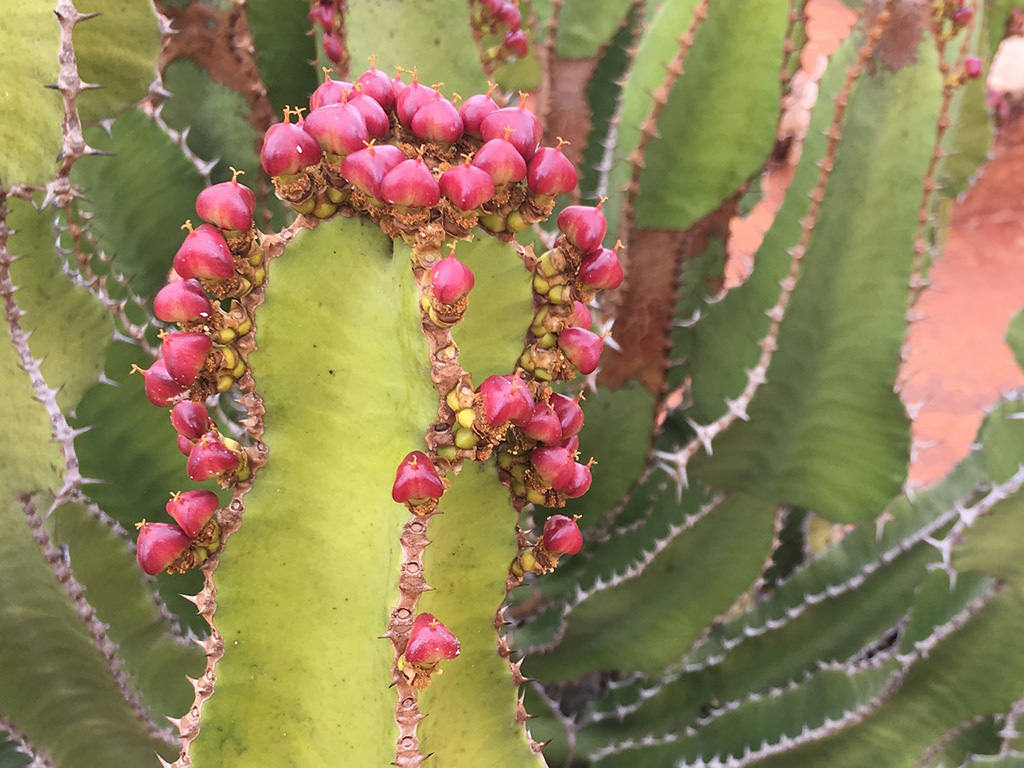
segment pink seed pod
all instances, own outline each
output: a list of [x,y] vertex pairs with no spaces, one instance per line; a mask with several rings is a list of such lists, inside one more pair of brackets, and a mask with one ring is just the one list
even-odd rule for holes
[[585,257],[581,263],[578,277],[585,286],[593,290],[613,290],[621,285],[623,278],[623,269],[615,251],[602,247]]
[[416,506],[441,498],[444,492],[444,486],[432,462],[423,452],[415,451],[408,453],[397,468],[392,493],[393,501],[400,503],[407,503]]
[[969,79],[976,79],[980,77],[983,71],[983,62],[978,56],[967,56],[964,62],[964,72]]
[[194,490],[178,494],[174,494],[165,507],[167,512],[177,523],[189,538],[195,538],[213,515],[218,507],[218,500],[216,494],[208,490]]
[[191,441],[198,440],[202,435],[210,430],[212,426],[206,407],[201,403],[189,400],[176,403],[171,410],[170,415],[171,423],[178,435]]
[[334,26],[334,9],[329,5],[323,4],[319,4],[313,6],[306,16],[311,23],[319,25],[324,32],[331,31]]
[[950,17],[953,24],[958,29],[963,27],[970,23],[974,16],[974,12],[972,8],[968,6],[961,5],[954,10]]
[[582,535],[575,519],[562,515],[553,515],[545,523],[542,541],[545,549],[552,554],[559,556],[564,555],[575,555],[581,550],[583,542]]
[[449,256],[440,260],[434,264],[430,271],[431,288],[434,295],[441,303],[452,304],[460,300],[467,295],[474,285],[474,275],[468,267],[456,258],[453,251]]
[[168,372],[173,379],[184,387],[190,387],[195,381],[205,364],[207,356],[212,348],[212,343],[209,337],[202,333],[193,332],[167,333],[163,338],[161,346],[161,356]]
[[464,127],[458,111],[447,99],[438,94],[435,98],[425,103],[415,112],[410,123],[411,130],[417,137],[426,141],[448,144],[455,142],[462,136]]
[[348,104],[357,110],[363,118],[370,139],[384,139],[391,131],[390,121],[384,109],[374,98],[363,92],[361,85],[357,83],[349,99]]
[[484,118],[499,108],[492,98],[493,93],[496,88],[496,83],[490,83],[488,92],[484,94],[477,94],[470,97],[459,107],[459,114],[463,121],[465,133],[476,138],[480,138],[480,126]]
[[571,480],[563,490],[565,494],[568,498],[577,498],[583,496],[589,490],[592,483],[592,475],[589,463],[583,464],[576,462],[573,467],[573,472]]
[[574,462],[570,453],[562,446],[542,446],[534,449],[530,454],[530,462],[540,479],[554,490],[563,490],[572,480]]
[[521,94],[521,106],[503,108],[489,114],[481,123],[481,136],[485,141],[506,137],[506,129],[511,129],[511,134],[507,139],[513,144],[524,160],[529,161],[535,155],[542,132],[540,123],[536,115],[524,106],[526,94]]
[[529,43],[525,32],[521,29],[515,29],[506,33],[503,42],[504,48],[519,58],[524,58],[528,55],[529,49]]
[[576,399],[561,394],[555,393],[551,395],[550,400],[555,412],[559,417],[563,438],[568,438],[577,435],[583,427],[584,419],[583,411]]
[[495,13],[496,18],[508,26],[511,30],[516,30],[520,28],[522,24],[521,14],[516,5],[510,2],[505,2],[500,5]]
[[460,653],[460,644],[455,635],[442,623],[429,613],[421,613],[415,617],[404,655],[407,662],[412,665],[433,666],[442,660],[456,658]]
[[242,458],[227,446],[218,432],[210,431],[203,435],[193,447],[190,453],[187,464],[187,473],[190,479],[199,482],[238,470],[242,465]]
[[306,167],[317,164],[322,156],[322,151],[316,140],[303,130],[301,116],[298,123],[292,124],[289,119],[293,111],[286,107],[284,121],[271,126],[266,132],[261,152],[261,164],[265,171],[273,177],[297,174]]
[[440,188],[426,164],[419,158],[409,159],[402,162],[384,176],[380,186],[381,195],[386,202],[407,208],[421,208],[436,205],[440,198]]
[[513,375],[507,376],[490,376],[477,388],[481,396],[487,422],[493,427],[498,427],[508,421],[518,424],[525,424],[531,419],[533,412],[533,399],[525,382]]
[[191,539],[178,526],[170,523],[143,523],[139,528],[137,543],[137,560],[139,565],[147,575],[155,575],[172,565],[191,546]]
[[149,369],[143,369],[133,366],[132,371],[141,373],[144,377],[145,383],[145,393],[150,402],[158,407],[165,408],[170,406],[172,401],[186,391],[187,387],[182,385],[172,378],[166,368],[163,360],[158,358]]
[[395,105],[395,94],[393,82],[385,73],[375,68],[375,56],[370,56],[370,68],[360,76],[357,82],[366,94],[378,102],[383,109],[388,110]]
[[177,446],[179,450],[184,456],[188,457],[195,443],[196,442],[180,434],[177,437]]
[[578,452],[580,443],[579,437],[578,435],[574,435],[562,441],[559,445],[567,450],[569,454],[574,456]]
[[454,166],[441,175],[439,182],[441,192],[455,207],[464,212],[475,210],[492,198],[496,191],[491,177],[484,169],[471,165],[468,155],[466,161],[463,165]]
[[415,113],[424,105],[438,96],[435,89],[418,82],[416,70],[414,68],[412,83],[403,87],[400,93],[396,88],[396,112],[401,123],[406,126],[410,126]]
[[369,138],[366,123],[358,110],[347,103],[325,105],[312,111],[303,123],[304,128],[318,143],[324,152],[343,157],[364,147]]
[[551,196],[570,193],[575,189],[578,179],[576,170],[572,163],[563,153],[561,148],[566,142],[559,138],[558,147],[541,147],[529,162],[527,181],[529,190],[536,195]]
[[225,231],[248,231],[253,225],[253,214],[255,206],[255,197],[251,189],[237,182],[237,177],[243,173],[232,168],[233,176],[232,180],[207,187],[198,194],[196,201],[196,210],[199,217]]
[[220,230],[209,224],[203,224],[193,230],[189,220],[182,226],[190,231],[174,258],[173,264],[175,272],[183,278],[194,278],[216,280],[231,278],[235,272],[234,261],[226,241]]
[[472,161],[472,165],[483,170],[489,174],[495,187],[499,188],[525,179],[527,174],[527,166],[520,153],[510,142],[503,138],[495,138],[486,142],[475,155]]
[[559,213],[557,220],[558,229],[564,234],[567,240],[585,254],[591,253],[600,247],[607,230],[607,223],[600,204],[596,207],[577,205],[568,206]]
[[159,290],[153,302],[154,312],[157,318],[167,323],[180,323],[195,322],[210,317],[213,311],[212,305],[198,280],[192,279],[173,280]]
[[325,32],[321,39],[324,51],[329,60],[336,64],[340,63],[344,59],[345,51],[344,44],[340,36],[332,32]]
[[570,326],[590,329],[593,323],[591,312],[587,306],[579,301],[574,301],[571,313],[568,319],[568,323]]
[[313,92],[309,101],[309,107],[311,111],[330,105],[344,103],[352,89],[352,84],[347,81],[331,79],[329,75],[331,69],[324,67],[325,80]]
[[380,186],[384,176],[407,158],[398,147],[389,144],[375,145],[371,142],[368,146],[345,157],[341,165],[341,174],[350,183],[365,194],[381,200]]
[[544,401],[535,402],[533,414],[529,422],[522,428],[522,432],[530,438],[546,445],[556,445],[562,441],[562,431],[559,418],[552,406]]
[[558,345],[568,360],[572,363],[585,375],[592,373],[597,368],[603,344],[602,338],[588,330],[581,328],[571,327],[564,330],[559,334]]

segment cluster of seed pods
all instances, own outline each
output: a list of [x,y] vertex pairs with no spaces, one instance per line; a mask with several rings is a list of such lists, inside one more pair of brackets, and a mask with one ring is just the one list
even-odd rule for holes
[[506,0],[472,0],[472,24],[478,35],[482,36],[486,34],[500,40],[497,44],[487,48],[481,53],[485,64],[503,61],[510,55],[520,59],[527,56],[529,49],[529,42],[522,25],[523,21],[521,11],[517,3]]
[[[179,327],[177,332],[162,333],[161,354],[148,370],[135,369],[144,374],[146,397],[157,407],[170,408],[170,421],[177,435],[177,445],[186,458],[187,476],[198,483],[213,478],[226,488],[248,479],[250,472],[246,453],[237,442],[219,432],[204,403],[209,396],[230,390],[247,371],[237,346],[250,333],[253,321],[239,300],[266,279],[263,255],[253,223],[254,196],[251,190],[238,182],[237,170],[230,181],[205,188],[196,199],[196,212],[206,222],[197,227],[186,221],[188,232],[174,258],[173,278],[157,294],[153,303],[156,318]],[[166,510],[177,523],[140,523],[137,551],[139,565],[148,573],[181,572],[202,563],[221,543],[215,515],[218,497],[210,491],[192,491],[174,495]]]
[[[934,4],[934,19],[936,26],[942,30],[943,39],[950,39],[965,29],[974,20],[974,9],[960,0],[940,0]],[[964,58],[962,69],[956,76],[961,79],[978,79],[982,75],[984,67],[983,60],[977,56],[971,55]]]

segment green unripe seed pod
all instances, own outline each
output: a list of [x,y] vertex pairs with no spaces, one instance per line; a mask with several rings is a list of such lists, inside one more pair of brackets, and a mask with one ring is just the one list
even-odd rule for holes
[[471,408],[459,410],[456,416],[456,420],[460,426],[467,430],[472,428],[475,421],[475,411]]
[[464,450],[470,450],[476,447],[479,440],[476,434],[470,430],[458,428],[454,434],[454,441],[457,448]]

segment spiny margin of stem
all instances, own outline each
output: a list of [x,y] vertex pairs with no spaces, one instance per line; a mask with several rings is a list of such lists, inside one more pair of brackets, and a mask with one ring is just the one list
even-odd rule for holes
[[[398,667],[408,642],[420,594],[430,589],[424,576],[423,555],[430,542],[427,536],[429,519],[440,511],[436,509],[427,514],[411,516],[403,526],[400,542],[402,553],[402,564],[398,583],[399,595],[397,603],[391,612],[385,637],[393,643],[392,684],[396,691],[395,721],[399,731],[394,764],[400,768],[416,768],[428,757],[420,752],[417,731],[418,723],[426,716],[419,711],[417,696],[411,682]],[[420,302],[422,331],[428,346],[430,377],[438,392],[438,421],[426,432],[425,439],[430,457],[436,459],[438,447],[449,444],[455,415],[446,402],[447,394],[469,376],[459,363],[458,348],[453,341],[450,327],[441,327],[432,322]],[[412,248],[410,266],[419,289],[418,300],[422,301],[429,293],[429,268],[442,257],[441,248],[445,235],[443,227],[436,222],[420,228]],[[449,463],[448,472],[454,470],[456,465]],[[475,452],[467,451],[466,458]]]
[[641,126],[639,142],[628,158],[630,166],[630,179],[626,187],[618,236],[627,247],[627,252],[623,261],[623,270],[626,277],[623,285],[628,285],[630,270],[628,251],[631,232],[633,225],[633,211],[639,190],[639,176],[644,164],[644,152],[649,142],[658,135],[657,123],[662,111],[667,104],[671,90],[677,79],[682,75],[688,53],[692,46],[699,28],[708,15],[710,0],[700,0],[693,11],[689,26],[678,38],[678,48],[675,56],[665,65],[666,75],[661,85],[652,94],[653,103],[651,110]]
[[656,451],[655,455],[661,462],[662,468],[676,480],[678,494],[688,485],[687,466],[690,459],[703,447],[709,452],[713,439],[739,419],[746,420],[748,407],[758,389],[766,380],[767,371],[778,345],[778,333],[800,276],[802,262],[825,195],[825,190],[833,168],[842,130],[842,123],[853,86],[863,73],[891,19],[891,7],[893,0],[888,0],[878,12],[854,61],[848,68],[843,85],[836,97],[832,122],[826,131],[827,147],[821,162],[816,186],[810,193],[811,204],[801,223],[801,233],[798,243],[788,251],[791,259],[787,274],[780,282],[781,289],[777,301],[766,313],[770,320],[769,329],[759,343],[761,351],[756,365],[747,372],[747,381],[741,393],[733,400],[727,400],[728,411],[705,426],[689,422],[697,435],[677,451]]
[[[561,11],[564,0],[551,0],[550,15],[543,44],[539,45],[537,53],[541,71],[541,80],[538,93],[537,104],[539,108],[538,118],[541,124],[544,136],[548,134],[548,120],[551,107],[552,82],[551,63],[555,56],[558,25]],[[537,34],[538,40],[541,35]]]
[[8,739],[16,744],[19,752],[32,759],[27,768],[57,768],[56,762],[46,751],[30,742],[26,734],[17,729],[13,722],[0,713],[0,734],[5,734]]
[[31,494],[24,494],[19,499],[28,526],[35,542],[58,582],[73,605],[77,616],[82,623],[103,660],[107,670],[121,697],[129,707],[150,737],[172,747],[178,746],[171,729],[158,726],[142,700],[140,692],[133,687],[118,655],[118,645],[112,641],[107,633],[106,626],[97,616],[95,610],[85,597],[85,588],[75,578],[60,549],[53,544]]
[[207,657],[205,669],[199,678],[187,678],[194,689],[194,703],[180,719],[170,719],[178,728],[181,739],[181,751],[178,759],[172,764],[173,768],[191,768],[190,744],[199,736],[202,705],[214,694],[217,664],[224,654],[224,641],[214,622],[217,592],[214,577],[226,541],[241,528],[244,509],[244,498],[267,460],[268,448],[263,442],[265,410],[249,365],[249,356],[258,348],[256,337],[258,326],[256,310],[264,302],[266,286],[270,281],[270,262],[279,256],[299,231],[314,227],[318,221],[300,215],[291,225],[274,234],[259,236],[268,278],[261,285],[239,300],[253,322],[252,330],[236,342],[236,350],[246,365],[246,373],[236,382],[242,394],[239,400],[246,413],[243,423],[251,443],[243,448],[252,471],[250,478],[235,485],[231,501],[216,514],[221,533],[222,548],[200,566],[204,579],[203,588],[194,596],[186,596],[210,626],[210,635],[199,643]]

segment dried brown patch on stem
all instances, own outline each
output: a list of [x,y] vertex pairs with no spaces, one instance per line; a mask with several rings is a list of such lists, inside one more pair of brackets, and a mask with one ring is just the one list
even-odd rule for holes
[[892,72],[915,63],[917,48],[925,31],[931,24],[932,7],[928,0],[897,0],[896,2],[875,0],[866,10],[866,18],[869,26],[874,24],[880,15],[888,13],[891,17],[891,22],[886,25],[886,29],[879,42],[875,60],[879,61]]

